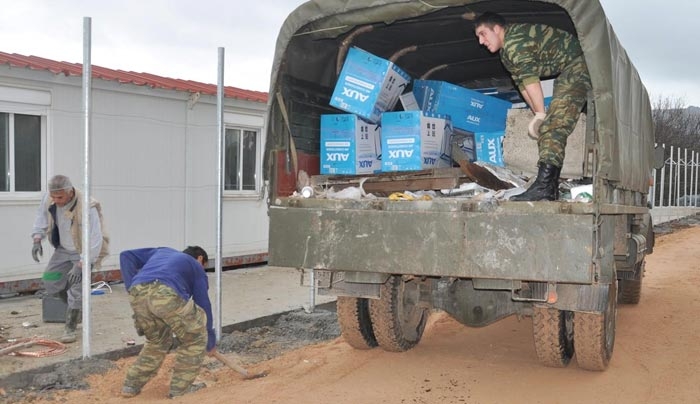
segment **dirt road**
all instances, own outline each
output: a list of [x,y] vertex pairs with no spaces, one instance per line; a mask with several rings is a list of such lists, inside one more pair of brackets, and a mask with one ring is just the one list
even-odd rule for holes
[[[566,370],[540,367],[535,356],[530,319],[512,317],[485,328],[475,329],[464,327],[443,314],[434,314],[420,344],[412,350],[401,354],[385,352],[379,349],[368,351],[352,350],[340,337],[329,342],[305,347],[250,367],[254,371],[269,369],[270,375],[261,379],[244,381],[234,372],[220,367],[203,372],[202,378],[210,387],[169,402],[225,403],[302,403],[307,404],[408,403],[564,403],[568,404],[581,403],[700,403],[700,346],[697,342],[700,331],[700,247],[700,226],[695,226],[658,237],[654,254],[648,257],[641,302],[636,306],[621,306],[618,311],[617,336],[611,364],[605,372],[580,371],[574,360]],[[90,390],[56,394],[50,402],[63,401],[71,403],[145,403],[165,401],[169,375],[164,371],[146,387],[140,396],[128,400],[119,398],[118,391],[131,358],[118,362],[118,368],[100,376],[90,376]]]

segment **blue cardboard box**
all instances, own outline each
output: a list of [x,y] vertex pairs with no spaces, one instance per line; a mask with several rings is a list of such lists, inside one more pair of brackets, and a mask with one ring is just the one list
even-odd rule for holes
[[353,46],[348,53],[331,98],[330,105],[346,112],[355,114],[372,123],[379,123],[382,112],[392,110],[398,101],[398,97],[402,94],[411,80],[410,76],[393,63]]
[[510,102],[453,84],[444,81],[422,80],[414,80],[413,92],[419,105],[422,106],[423,111],[451,116],[453,127],[472,132],[488,132],[504,130],[506,125],[507,111],[513,106]]
[[321,116],[321,174],[345,174],[349,175],[377,173],[381,171],[379,158],[381,154],[380,129],[377,124],[371,124],[363,121],[353,114],[327,114]]
[[450,166],[442,157],[446,152],[446,144],[452,136],[452,126],[448,117],[425,113],[420,111],[383,112],[381,119],[381,127],[382,171],[386,172],[405,171],[412,171]]
[[505,165],[503,158],[503,139],[505,135],[505,131],[497,131],[493,132],[476,132],[474,135],[474,140],[476,152],[476,161],[481,161],[498,166],[504,167]]

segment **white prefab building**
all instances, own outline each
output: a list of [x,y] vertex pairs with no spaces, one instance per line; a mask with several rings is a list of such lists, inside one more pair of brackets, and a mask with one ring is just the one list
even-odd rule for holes
[[[117,273],[119,251],[132,248],[166,246],[181,249],[189,245],[202,245],[214,259],[217,236],[218,128],[215,85],[165,78],[148,74],[119,71],[93,66],[90,143],[91,147],[90,169],[91,195],[102,203],[105,227],[110,237],[110,255],[95,278],[110,278]],[[83,110],[81,65],[0,52],[0,166],[6,173],[0,176],[0,220],[4,228],[0,241],[0,294],[38,288],[43,270],[54,249],[44,240],[44,256],[39,264],[31,258],[31,231],[37,209],[50,177],[59,173],[69,176],[77,188],[82,188],[84,176],[84,130],[85,114]],[[226,87],[224,103],[224,186],[222,207],[222,266],[267,261],[268,225],[265,185],[262,178],[263,130],[267,94]]]

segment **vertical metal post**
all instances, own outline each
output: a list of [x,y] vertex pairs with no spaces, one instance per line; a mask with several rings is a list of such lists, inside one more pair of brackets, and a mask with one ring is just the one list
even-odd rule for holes
[[91,313],[91,267],[90,248],[91,244],[90,235],[90,222],[89,218],[90,206],[90,140],[91,118],[91,84],[92,80],[91,67],[91,17],[83,17],[83,61],[82,84],[82,102],[84,126],[84,152],[82,218],[82,278],[82,311],[83,315],[82,340],[82,355],[83,359],[90,357]]
[[688,202],[686,197],[688,194],[687,190],[688,178],[688,164],[689,166],[688,159],[688,149],[684,147],[684,172],[683,191],[683,195],[684,199],[683,202],[683,206],[687,206]]
[[311,268],[310,273],[310,277],[309,300],[309,307],[307,311],[309,313],[311,313],[315,311],[315,301],[316,291],[315,270]]
[[650,197],[651,207],[654,208],[656,203],[656,198],[657,178],[657,169],[654,169],[652,173],[652,184],[651,189],[649,193]]
[[698,178],[698,169],[700,169],[700,153],[693,151],[694,155],[693,160],[693,165],[695,176],[693,182],[694,189],[693,190],[693,195],[695,195],[695,207],[700,206],[700,196],[698,196],[698,182],[700,182],[700,178]]
[[[660,182],[659,186],[660,190],[659,197],[658,202],[659,200],[659,207],[663,207],[664,205],[664,191],[665,179],[665,175],[666,159],[664,162],[661,168],[660,177]],[[662,148],[663,148],[665,152],[665,144],[662,144]],[[664,160],[665,156],[664,154]]]
[[681,148],[677,146],[677,164],[675,172],[676,172],[676,202],[675,206],[678,206],[678,199],[680,196],[680,184],[681,178],[680,174],[681,164]]
[[220,342],[222,330],[222,227],[222,210],[223,188],[223,168],[224,158],[223,154],[224,130],[223,112],[224,94],[224,48],[219,46],[218,51],[217,110],[217,150],[218,162],[217,166],[216,225],[216,256],[215,261],[216,289],[215,300],[216,298],[214,321],[216,340]]
[[669,191],[668,200],[668,205],[666,206],[675,206],[672,204],[673,184],[674,155],[673,150],[674,152],[674,146],[670,146],[669,172],[668,183],[668,193]]
[[696,152],[693,150],[691,150],[691,160],[689,164],[690,168],[690,182],[688,186],[688,192],[692,197],[692,199],[690,199],[690,206],[694,206],[694,196],[695,194],[694,189],[694,185],[696,181],[695,172],[695,168]]

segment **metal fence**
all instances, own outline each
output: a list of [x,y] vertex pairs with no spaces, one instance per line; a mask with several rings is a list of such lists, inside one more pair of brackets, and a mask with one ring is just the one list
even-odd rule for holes
[[649,197],[652,207],[700,207],[700,196],[698,188],[700,168],[700,153],[693,150],[661,144],[664,151],[665,162],[662,168],[654,170],[653,181]]

